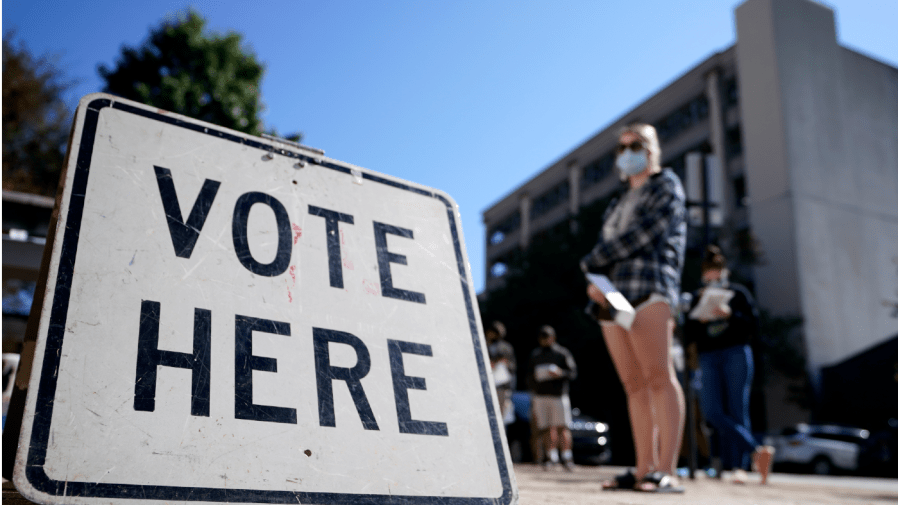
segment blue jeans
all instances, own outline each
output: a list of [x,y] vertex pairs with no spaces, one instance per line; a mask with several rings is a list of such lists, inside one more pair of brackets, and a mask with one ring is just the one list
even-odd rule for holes
[[700,353],[699,399],[705,418],[719,434],[721,459],[723,469],[747,468],[750,463],[751,454],[758,444],[752,434],[749,415],[749,402],[752,379],[754,374],[753,355],[749,345],[744,345]]

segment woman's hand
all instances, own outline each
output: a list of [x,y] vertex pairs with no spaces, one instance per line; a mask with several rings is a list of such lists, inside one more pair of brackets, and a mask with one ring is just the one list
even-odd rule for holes
[[596,286],[592,284],[588,284],[587,289],[587,294],[589,298],[601,306],[606,306],[607,302],[604,296],[600,290]]

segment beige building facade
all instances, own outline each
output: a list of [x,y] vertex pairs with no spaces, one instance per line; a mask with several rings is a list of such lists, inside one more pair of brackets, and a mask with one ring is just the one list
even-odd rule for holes
[[[610,194],[619,184],[613,153],[619,128],[636,121],[652,123],[658,129],[663,154],[662,165],[672,167],[684,181],[690,200],[702,199],[701,169],[708,170],[708,199],[717,203],[709,222],[721,242],[753,237],[760,249],[761,261],[746,267],[760,306],[774,315],[802,317],[803,346],[812,380],[818,381],[821,368],[836,364],[898,336],[898,69],[837,44],[834,11],[810,0],[748,0],[736,8],[737,43],[711,56],[558,160],[485,211],[487,283],[483,297],[502,285],[509,261],[534,240],[560,226],[570,226],[581,208]],[[808,416],[785,402],[785,388],[772,388],[768,391],[769,423],[772,430]]]

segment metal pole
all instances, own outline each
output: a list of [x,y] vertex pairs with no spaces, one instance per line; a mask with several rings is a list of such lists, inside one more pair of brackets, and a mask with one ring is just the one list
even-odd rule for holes
[[701,162],[702,186],[702,208],[703,230],[703,252],[710,244],[710,211],[709,192],[708,167],[703,156]]
[[[686,421],[687,427],[686,442],[688,446],[688,462],[689,478],[694,480],[697,467],[697,443],[695,437],[697,426],[697,420],[694,406],[695,400],[695,393],[693,388],[692,371],[687,364],[685,368],[685,381]],[[701,199],[700,203],[702,210],[702,236],[703,252],[710,244],[710,211],[708,169],[703,156],[701,162]]]
[[695,414],[693,406],[694,402],[694,390],[693,392],[691,369],[688,362],[688,355],[684,347],[684,354],[686,358],[686,366],[684,367],[685,387],[686,414],[687,428],[688,462],[689,478],[694,481],[697,465],[697,447],[695,438],[696,422]]

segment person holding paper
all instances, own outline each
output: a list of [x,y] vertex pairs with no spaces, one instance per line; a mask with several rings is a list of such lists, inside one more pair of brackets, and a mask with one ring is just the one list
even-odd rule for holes
[[485,332],[488,352],[500,409],[503,421],[507,425],[514,421],[512,397],[516,379],[516,361],[514,349],[505,339],[506,333],[505,325],[499,321],[494,321]]
[[[623,129],[619,136],[616,163],[627,189],[606,210],[598,243],[580,263],[584,272],[604,274],[636,311],[629,328],[625,328],[604,309],[597,314],[606,344],[626,394],[636,454],[635,474],[629,472],[602,484],[605,489],[627,488],[655,492],[683,492],[676,479],[676,463],[679,455],[685,416],[685,404],[683,392],[677,379],[670,352],[674,325],[671,308],[678,306],[681,276],[685,250],[686,224],[685,193],[681,182],[672,170],[660,168],[661,152],[655,128],[647,124],[633,124]],[[601,307],[608,308],[609,304],[599,287],[591,283],[587,287],[587,295]]]
[[[752,461],[761,475],[761,482],[766,483],[772,460],[772,447],[759,445],[752,434],[749,413],[749,400],[754,371],[753,356],[750,344],[758,331],[758,310],[750,293],[744,286],[730,281],[725,258],[720,249],[713,245],[708,247],[702,265],[702,280],[705,287],[695,293],[693,306],[684,328],[686,348],[694,347],[699,357],[699,400],[705,417],[719,435],[721,462],[724,470],[734,470],[735,482],[745,482],[745,469]],[[723,296],[708,296],[712,291]]]
[[557,344],[555,332],[551,326],[545,325],[540,328],[538,339],[539,345],[531,354],[528,369],[528,385],[532,394],[532,413],[538,431],[546,431],[545,444],[548,458],[547,467],[557,465],[559,461],[559,444],[562,450],[561,457],[566,470],[573,470],[572,438],[569,427],[572,421],[569,393],[569,381],[576,379],[577,367],[572,355],[567,349]]

